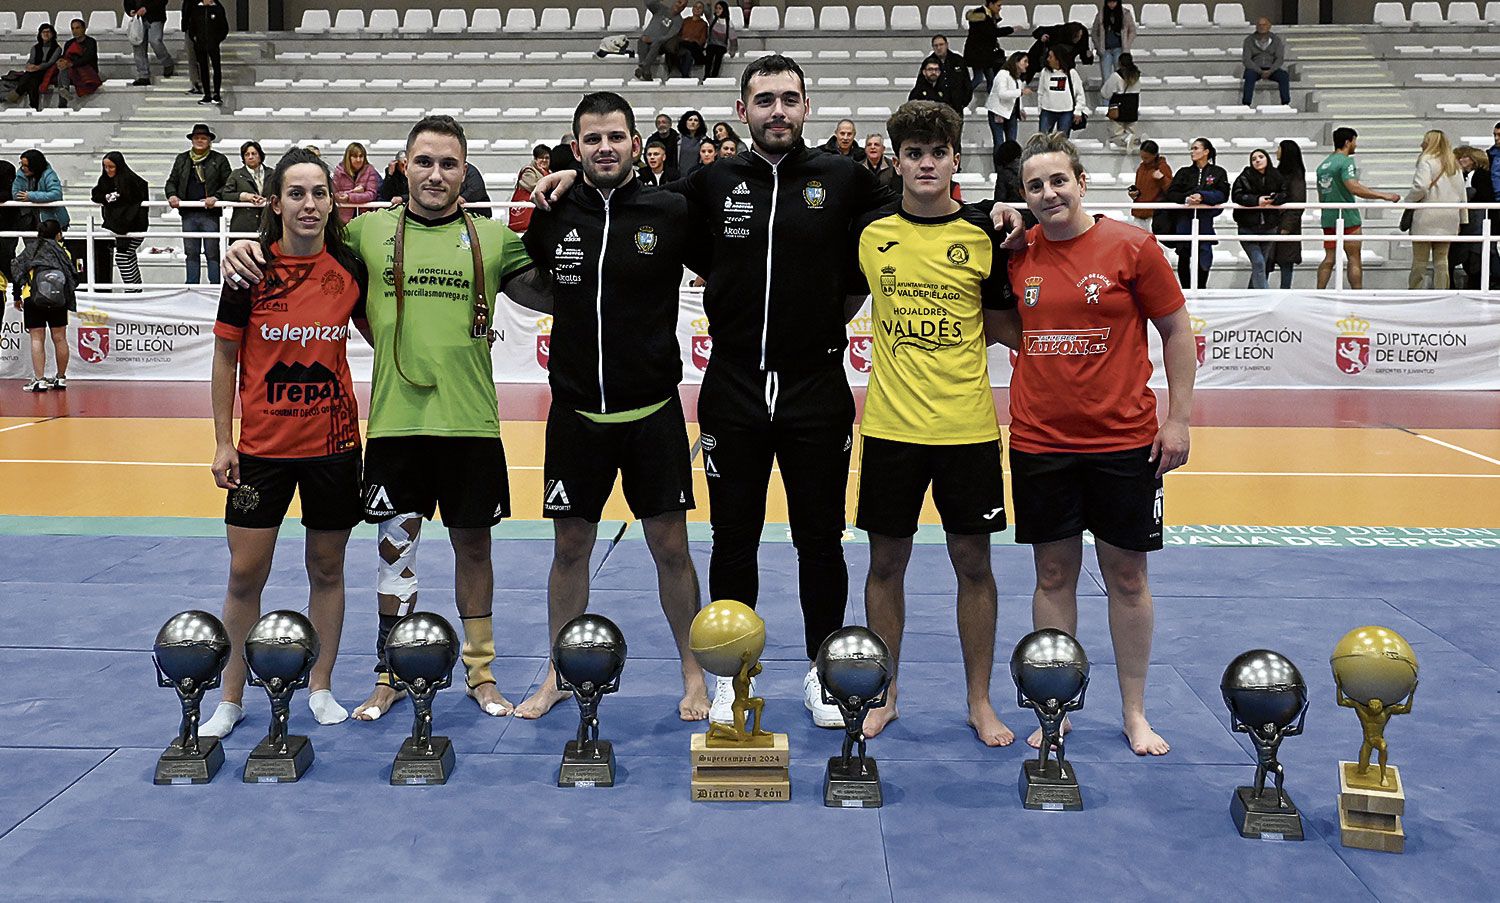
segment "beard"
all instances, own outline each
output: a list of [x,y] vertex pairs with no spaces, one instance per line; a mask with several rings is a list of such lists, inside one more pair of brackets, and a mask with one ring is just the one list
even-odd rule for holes
[[606,173],[596,169],[591,160],[586,159],[581,163],[587,183],[599,189],[608,190],[616,188],[625,183],[633,173],[633,168],[621,160],[615,171]]
[[752,138],[756,146],[767,153],[784,153],[791,150],[802,137],[802,126],[787,120],[783,124],[787,126],[787,131],[782,135],[778,136],[771,133],[769,129],[770,122],[761,125],[751,124],[749,126]]

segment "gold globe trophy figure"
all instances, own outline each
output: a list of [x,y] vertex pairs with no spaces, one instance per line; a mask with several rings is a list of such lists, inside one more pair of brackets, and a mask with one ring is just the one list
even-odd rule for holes
[[701,667],[714,675],[733,678],[732,724],[711,723],[706,733],[692,735],[691,753],[693,767],[692,798],[698,801],[776,801],[790,799],[789,767],[790,757],[786,734],[762,730],[763,698],[751,695],[751,679],[763,671],[759,660],[765,646],[765,623],[752,608],[735,600],[718,600],[703,608],[692,622],[689,645]]
[[[1383,733],[1391,716],[1410,713],[1418,680],[1418,663],[1414,652],[1406,640],[1390,628],[1367,626],[1350,631],[1336,645],[1331,658],[1337,705],[1354,709],[1360,721],[1363,737],[1358,762],[1341,761],[1339,808],[1342,843],[1347,846],[1398,852],[1405,848],[1400,816],[1404,813],[1404,791],[1397,766],[1388,765],[1388,747]],[[1378,770],[1370,768],[1371,753],[1377,756]]]

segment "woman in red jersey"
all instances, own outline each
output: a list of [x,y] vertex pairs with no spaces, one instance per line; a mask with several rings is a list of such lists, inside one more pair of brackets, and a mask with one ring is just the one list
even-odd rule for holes
[[[1125,734],[1137,755],[1163,755],[1171,749],[1146,719],[1144,698],[1153,627],[1153,603],[1147,580],[1147,553],[1162,548],[1163,474],[1187,462],[1196,353],[1183,294],[1155,236],[1136,227],[1088,213],[1083,204],[1088,181],[1075,149],[1063,133],[1041,133],[1028,141],[1021,160],[1026,203],[1039,222],[1029,232],[1025,252],[1012,253],[1008,272],[1018,303],[998,339],[1019,351],[1010,390],[1011,428],[1010,456],[1017,541],[1033,545],[1037,579],[1033,602],[1033,624],[1077,633],[1077,585],[1085,530],[1094,535],[1098,563],[1108,591],[1109,620],[1119,674]],[[1146,328],[1148,321],[1163,337],[1169,398],[1166,420],[1158,425],[1155,396],[1147,384],[1151,373]]]
[[[305,149],[290,150],[267,181],[270,215],[264,218],[260,240],[270,265],[266,278],[249,288],[224,284],[215,329],[212,393],[217,448],[211,468],[217,485],[228,492],[225,517],[231,561],[223,618],[234,646],[223,680],[222,702],[201,733],[225,737],[244,716],[242,698],[246,674],[242,643],[260,613],[261,593],[269,576],[278,532],[295,491],[300,497],[310,592],[310,615],[320,639],[321,653],[311,673],[309,705],[320,724],[338,723],[348,716],[329,691],[344,615],[344,556],[352,527],[362,519],[360,438],[357,407],[346,351],[350,322],[368,337],[364,313],[366,272],[358,257],[344,246],[328,165]],[[242,415],[238,444],[233,441],[233,414],[237,385]]]

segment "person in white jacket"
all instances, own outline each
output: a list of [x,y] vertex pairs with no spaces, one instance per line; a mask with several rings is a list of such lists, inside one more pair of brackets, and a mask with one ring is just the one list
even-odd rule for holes
[[[1415,169],[1412,187],[1403,200],[1409,203],[1432,204],[1459,204],[1467,202],[1463,176],[1446,134],[1434,128],[1425,134]],[[1430,260],[1433,270],[1433,287],[1436,291],[1449,289],[1448,256],[1451,242],[1413,240],[1412,245],[1412,259],[1408,288],[1414,290],[1422,287]],[[1412,215],[1411,234],[1415,236],[1457,235],[1465,221],[1467,211],[1454,207],[1425,209],[1418,206]]]
[[993,139],[993,148],[998,148],[1007,141],[1016,141],[1019,123],[1024,116],[1021,106],[1021,98],[1035,93],[1028,85],[1029,59],[1027,53],[1018,51],[1011,54],[1000,69],[985,105],[987,116]]
[[1038,94],[1040,104],[1039,131],[1043,133],[1055,131],[1067,134],[1074,129],[1074,123],[1085,118],[1088,110],[1088,101],[1083,80],[1074,65],[1073,47],[1063,44],[1050,48],[1047,53],[1046,67],[1040,72]]

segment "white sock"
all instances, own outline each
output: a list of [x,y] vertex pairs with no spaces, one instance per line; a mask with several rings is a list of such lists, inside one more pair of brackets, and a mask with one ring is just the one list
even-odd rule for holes
[[238,723],[244,719],[244,708],[239,704],[227,702],[220,702],[211,718],[200,726],[199,735],[205,737],[227,737],[233,730]]
[[308,699],[309,707],[318,722],[324,725],[336,724],[345,721],[350,714],[338,703],[329,690],[319,690],[311,692]]

